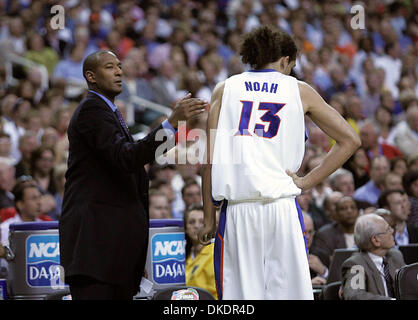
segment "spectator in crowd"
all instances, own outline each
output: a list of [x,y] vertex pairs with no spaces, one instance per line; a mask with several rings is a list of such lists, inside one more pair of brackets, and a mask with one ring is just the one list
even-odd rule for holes
[[366,153],[363,148],[359,148],[347,161],[343,166],[343,167],[351,172],[353,176],[354,182],[354,188],[357,189],[369,181],[370,178],[368,173],[368,169],[369,165]]
[[370,175],[370,181],[355,191],[354,195],[354,199],[368,202],[372,205],[376,205],[378,198],[382,191],[384,187],[384,179],[386,175],[389,171],[389,164],[388,159],[384,156],[377,156],[371,160]]
[[404,198],[405,192],[400,189],[390,189],[386,190],[380,195],[378,203],[380,208],[384,208],[390,211],[392,216],[395,223],[395,233],[394,237],[396,245],[406,245],[412,243],[418,243],[418,228],[411,224],[407,224],[410,211],[410,207],[405,205]]
[[169,201],[166,195],[160,191],[156,190],[151,190],[150,188],[149,197],[149,218],[152,219],[168,219],[172,218]]
[[21,156],[19,149],[19,138],[24,134],[25,130],[23,122],[23,116],[27,111],[31,109],[31,103],[27,100],[20,98],[18,98],[12,108],[11,117],[10,121],[6,121],[3,127],[3,131],[9,135],[11,139],[12,146],[11,153],[11,157],[17,162],[20,160]]
[[396,270],[405,265],[402,255],[398,250],[393,248],[395,244],[392,232],[394,231],[387,222],[381,217],[375,214],[368,214],[360,217],[357,221],[354,230],[356,244],[361,251],[354,254],[342,264],[342,276],[343,298],[346,300],[385,300],[394,299],[394,280]]
[[[309,253],[308,259],[311,277],[313,285],[322,285],[326,284],[326,279],[328,275],[328,269],[315,254]],[[313,237],[315,233],[314,228],[313,220],[309,214],[303,213],[304,224],[305,228],[306,246],[307,246],[308,252],[312,245],[313,241]]]
[[336,209],[336,215],[335,217],[336,221],[329,224],[325,225],[315,233],[311,252],[319,257],[323,264],[327,267],[329,267],[331,258],[336,248],[350,248],[354,247],[354,225],[359,214],[357,206],[353,198],[345,196],[337,202]]
[[353,196],[355,190],[354,186],[354,183],[353,174],[349,171],[345,169],[341,168],[337,169],[334,173],[330,175],[329,180],[331,188],[335,191],[339,191],[340,192],[345,196]]
[[411,211],[410,215],[408,219],[408,222],[416,227],[418,227],[418,171],[407,171],[403,177],[403,185],[410,202],[411,207]]
[[1,38],[2,45],[10,46],[12,52],[21,55],[25,53],[26,49],[26,41],[25,28],[21,17],[17,15],[18,16],[11,16],[7,22],[7,26],[5,31]]
[[[15,203],[15,207],[17,214],[4,221],[0,225],[0,247],[9,246],[9,226],[14,223],[41,221],[40,216],[42,214],[41,207],[41,193],[36,182],[32,180],[22,180],[15,185],[13,189],[13,194]],[[0,259],[0,269],[7,269],[7,263],[4,259]],[[0,255],[0,258],[5,258],[5,256]],[[5,252],[3,247],[0,251]]]
[[390,160],[395,157],[401,157],[402,153],[395,147],[392,146],[385,143],[379,143],[378,138],[380,133],[378,125],[372,120],[366,119],[360,126],[360,135],[362,143],[362,147],[367,153],[369,160],[380,155],[384,155],[388,160]]
[[328,223],[336,220],[336,205],[339,201],[344,196],[341,192],[337,191],[333,191],[325,197],[324,201],[323,206],[324,211],[329,221]]
[[186,285],[202,288],[208,291],[216,298],[217,296],[214,269],[214,242],[207,246],[203,246],[198,239],[199,232],[203,226],[204,214],[202,205],[192,205],[185,211],[184,218],[186,245]]
[[158,70],[158,75],[152,80],[151,85],[155,94],[156,102],[166,106],[171,107],[175,101],[179,99],[186,93],[178,89],[178,83],[179,79],[176,78],[176,74],[171,60],[165,60],[161,65]]
[[325,265],[329,268],[331,256],[333,255],[335,249],[342,248],[352,248],[354,245],[354,235],[353,237],[354,224],[359,214],[356,203],[352,197],[344,197],[337,202],[336,211],[336,221],[324,226],[315,233],[314,241],[312,247],[312,253],[318,256]]
[[27,36],[27,50],[25,54],[25,58],[39,64],[45,66],[48,71],[48,75],[52,75],[55,67],[59,60],[59,58],[55,50],[49,47],[45,46],[45,42],[42,36],[35,32],[30,32]]
[[55,160],[55,153],[53,149],[44,146],[40,146],[32,152],[31,157],[31,175],[37,182],[43,194],[49,194],[53,196],[56,192],[56,188],[55,183],[53,176],[53,171]]
[[376,123],[379,128],[379,132],[378,143],[381,144],[387,144],[392,145],[394,144],[389,141],[390,134],[392,133],[393,129],[394,120],[392,115],[392,111],[382,106],[376,110],[374,119]]
[[406,120],[402,121],[394,128],[392,137],[394,145],[398,147],[401,152],[407,157],[411,155],[418,150],[418,106],[414,106],[409,108],[406,112]]
[[375,115],[380,105],[380,93],[382,89],[379,80],[378,76],[375,72],[365,73],[366,87],[366,91],[362,94],[363,110],[363,115],[368,118],[370,118]]
[[11,142],[10,135],[2,131],[0,131],[0,157],[10,157],[11,149]]
[[15,176],[15,170],[12,159],[3,157],[0,157],[0,222],[4,221],[14,215],[16,212],[14,208],[14,197],[12,193],[12,190],[15,185],[16,181]]
[[65,174],[67,169],[67,165],[65,163],[61,163],[61,164],[56,165],[53,172],[54,172],[54,176],[53,176],[56,188],[56,192],[54,195],[55,205],[55,209],[53,209],[46,213],[54,220],[58,220],[61,215],[62,204],[64,192],[64,188],[66,179],[65,178]]
[[402,183],[402,178],[399,174],[390,171],[385,175],[383,185],[383,190],[396,189],[404,190]]
[[189,207],[193,204],[197,205],[202,204],[202,194],[200,185],[194,180],[190,179],[186,180],[184,185],[182,189],[182,198],[184,202],[186,210]]
[[126,22],[119,18],[115,22],[115,29],[112,30],[107,34],[105,42],[100,46],[100,49],[106,49],[111,51],[115,53],[121,61],[126,55],[134,46],[134,41],[130,38],[125,36],[126,28]]
[[[118,100],[121,100],[127,103],[129,102],[131,97],[137,96],[150,101],[154,101],[156,100],[154,92],[148,80],[142,77],[137,76],[138,70],[137,72],[138,66],[134,59],[128,57],[123,60],[122,64],[122,68],[124,76],[122,83],[122,93],[118,96]],[[140,111],[141,115],[141,118],[144,123],[151,123],[161,114],[152,110],[146,109]],[[139,105],[138,109],[141,109]]]
[[35,135],[30,131],[26,131],[25,134],[20,137],[19,142],[19,150],[21,154],[21,159],[15,166],[15,173],[16,179],[23,175],[30,175],[30,171],[31,155],[33,151],[37,148],[39,144],[37,140]]
[[152,180],[150,185],[150,189],[155,189],[165,194],[168,200],[170,205],[171,211],[172,213],[172,202],[174,201],[175,197],[174,191],[171,185],[167,180],[159,179],[155,179],[153,180]]
[[359,123],[364,119],[363,112],[363,107],[361,99],[356,95],[349,96],[347,93],[347,97],[346,114],[346,118],[348,123],[352,126],[354,130],[358,133],[360,132],[359,127]]
[[[173,207],[175,208],[173,212],[174,217],[179,218],[183,218],[183,214],[186,208],[183,198],[182,190],[187,180],[193,180],[197,182],[201,187],[201,177],[198,173],[199,165],[195,165],[188,163],[184,164],[180,164],[181,162],[177,160],[175,168],[174,175],[171,181],[172,186],[175,193],[176,197],[173,203]],[[181,153],[187,149],[182,147],[179,151],[178,159],[182,157]]]
[[400,176],[403,177],[404,175],[407,171],[407,160],[403,157],[395,157],[397,158],[393,158],[390,162],[390,171],[396,173]]
[[43,134],[43,131],[41,117],[40,112],[36,109],[32,108],[25,113],[23,117],[24,127],[25,125],[25,131],[29,131],[33,133],[38,141],[40,141]]
[[415,152],[407,158],[407,166],[408,170],[418,171],[418,152]]
[[56,86],[60,86],[65,88],[65,96],[68,98],[73,98],[79,96],[85,89],[85,83],[82,71],[83,59],[85,56],[86,49],[85,45],[81,43],[79,44],[75,43],[71,48],[69,53],[69,57],[61,60],[57,63],[54,69],[53,73],[52,78]]
[[41,145],[55,149],[59,141],[59,138],[58,133],[56,129],[52,127],[46,127],[43,131],[43,132],[41,140]]
[[391,92],[394,97],[398,97],[399,91],[397,85],[396,85],[400,79],[401,71],[402,67],[401,54],[401,49],[398,41],[392,41],[385,44],[385,54],[382,55],[375,58],[375,64],[377,68],[383,68],[385,75],[385,85]]

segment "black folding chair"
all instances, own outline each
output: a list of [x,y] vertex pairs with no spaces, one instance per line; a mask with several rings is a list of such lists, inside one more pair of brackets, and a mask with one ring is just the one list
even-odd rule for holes
[[340,300],[339,294],[339,290],[341,286],[342,282],[341,281],[337,281],[325,285],[322,290],[320,298],[322,300]]
[[190,286],[181,286],[179,287],[172,287],[165,289],[157,291],[154,295],[152,300],[216,300],[211,293],[206,290],[202,288]]
[[396,272],[395,279],[395,293],[396,299],[401,300],[418,300],[418,263],[414,263],[412,264],[406,265],[402,267]]

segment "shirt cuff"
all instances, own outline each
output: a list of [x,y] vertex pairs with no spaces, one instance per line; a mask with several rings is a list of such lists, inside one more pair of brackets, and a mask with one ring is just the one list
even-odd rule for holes
[[326,269],[324,273],[325,274],[320,275],[322,278],[327,279],[328,275],[329,275],[329,271],[327,267],[326,268]]
[[178,131],[174,129],[167,119],[162,122],[162,127],[167,130],[173,133],[174,134]]

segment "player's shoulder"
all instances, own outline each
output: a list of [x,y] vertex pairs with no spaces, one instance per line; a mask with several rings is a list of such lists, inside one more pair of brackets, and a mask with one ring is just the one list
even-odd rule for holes
[[309,84],[305,82],[300,80],[296,80],[298,85],[299,89],[301,95],[309,95],[313,93],[314,91],[314,90]]
[[212,96],[222,96],[225,86],[225,84],[226,80],[222,81],[221,81],[216,84],[212,94]]

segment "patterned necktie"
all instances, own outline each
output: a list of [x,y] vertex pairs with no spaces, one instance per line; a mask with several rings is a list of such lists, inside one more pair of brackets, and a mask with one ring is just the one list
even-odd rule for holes
[[122,115],[118,109],[116,109],[115,112],[118,119],[121,125],[125,132],[128,136],[130,135],[128,129],[128,128],[124,120]]
[[394,296],[393,282],[389,272],[389,268],[387,260],[384,257],[383,259],[383,264],[384,276],[389,297],[394,297],[395,295]]

